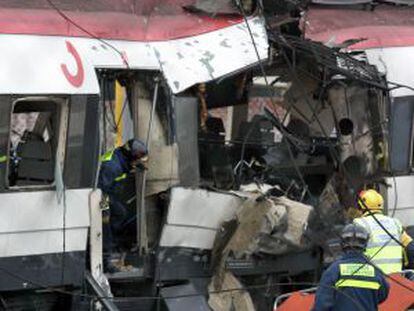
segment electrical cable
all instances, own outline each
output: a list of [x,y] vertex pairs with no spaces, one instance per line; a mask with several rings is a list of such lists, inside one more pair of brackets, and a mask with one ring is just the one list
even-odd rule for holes
[[89,31],[74,21],[69,17],[52,2],[52,0],[46,0],[50,7],[56,11],[61,17],[74,26],[86,34],[95,39],[99,41],[113,50],[120,56],[124,64],[125,64],[128,70],[130,67],[128,61],[123,53],[113,45]]
[[[263,65],[258,50],[256,43],[245,12],[240,0],[236,0],[236,4],[238,7],[243,17],[245,23],[256,54],[258,60],[258,64],[262,73],[266,85],[269,86],[269,82]],[[285,140],[290,159],[291,159],[295,170],[304,188],[310,195],[311,197],[314,196],[310,193],[306,183],[294,158],[292,149],[288,141]],[[242,145],[242,149],[240,163],[243,163],[244,160],[245,144],[252,132],[254,127],[254,123],[249,130],[244,139],[244,144]],[[273,104],[273,93],[272,92],[270,97]],[[241,169],[240,167],[239,176],[239,181],[241,178]],[[284,129],[283,124],[280,124],[281,129]],[[272,90],[269,88],[270,92]],[[276,118],[280,122],[281,121]]]

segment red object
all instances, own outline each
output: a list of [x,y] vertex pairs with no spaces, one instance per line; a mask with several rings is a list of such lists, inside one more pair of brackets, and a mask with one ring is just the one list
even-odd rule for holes
[[304,293],[298,292],[294,292],[290,297],[277,308],[277,311],[309,311],[313,305],[314,304],[315,294]]
[[387,279],[390,285],[390,292],[388,297],[386,301],[380,305],[379,310],[382,311],[402,311],[407,310],[414,305],[414,282],[409,280],[399,274],[395,274],[391,276],[393,277]]
[[[393,274],[388,280],[390,287],[389,295],[386,301],[379,306],[379,311],[403,311],[407,310],[412,306],[414,306],[414,282],[409,280],[398,274]],[[295,292],[277,308],[277,311],[310,311],[314,303],[315,294],[303,293],[299,292]]]
[[414,9],[409,7],[394,7],[386,5],[377,7],[374,11],[345,9],[310,8],[302,20],[302,29],[304,29],[306,38],[325,43],[329,42],[339,44],[347,40],[364,38],[365,40],[350,46],[350,49],[364,49],[386,47],[414,46]]
[[83,84],[84,80],[84,70],[81,59],[79,54],[73,45],[68,41],[66,41],[66,44],[68,52],[72,55],[76,62],[77,67],[77,71],[76,74],[71,74],[68,70],[66,64],[61,64],[61,68],[65,77],[73,86],[78,88]]

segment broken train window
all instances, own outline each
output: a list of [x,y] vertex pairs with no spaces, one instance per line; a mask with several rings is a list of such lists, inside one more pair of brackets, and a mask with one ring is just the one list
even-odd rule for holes
[[6,182],[7,187],[47,186],[54,183],[56,162],[58,160],[62,168],[62,163],[65,143],[64,126],[63,117],[67,115],[67,105],[66,101],[58,98],[38,97],[28,97],[15,100],[12,105],[12,110],[10,124],[9,151],[8,172]]

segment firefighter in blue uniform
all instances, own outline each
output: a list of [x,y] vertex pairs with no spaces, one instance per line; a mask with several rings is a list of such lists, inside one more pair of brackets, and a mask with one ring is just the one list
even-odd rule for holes
[[381,270],[370,264],[363,253],[367,245],[369,238],[368,232],[362,227],[356,224],[349,224],[345,226],[341,235],[341,246],[344,252],[344,256],[331,264],[331,265],[323,274],[318,287],[313,311],[343,311],[356,310],[373,311],[378,310],[378,305],[387,298],[389,290],[389,286]]
[[109,272],[117,272],[115,267],[111,263],[111,255],[119,245],[120,237],[125,225],[129,219],[130,215],[125,201],[126,191],[125,183],[131,183],[135,174],[136,169],[144,170],[148,152],[146,145],[141,141],[137,139],[131,139],[122,146],[109,151],[101,156],[101,166],[99,176],[98,187],[103,191],[103,198],[101,203],[104,207],[109,205],[109,210],[104,211],[103,218],[103,234],[104,238],[103,245],[105,269]]

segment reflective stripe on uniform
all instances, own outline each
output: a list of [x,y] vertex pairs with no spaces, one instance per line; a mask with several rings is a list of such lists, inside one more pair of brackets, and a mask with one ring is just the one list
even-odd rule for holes
[[336,288],[345,287],[363,288],[368,289],[378,290],[380,287],[380,283],[373,281],[358,280],[352,279],[340,279],[336,282],[335,286]]
[[0,157],[0,163],[3,163],[7,161],[7,156],[5,155],[1,156]]
[[376,264],[385,264],[383,263],[390,264],[401,264],[401,259],[397,258],[379,258],[381,259],[376,259]]
[[116,183],[117,182],[122,180],[126,178],[127,178],[127,174],[125,173],[123,173],[123,174],[115,178]]
[[341,264],[339,265],[340,271],[341,276],[353,276],[353,275],[357,276],[370,277],[374,277],[375,275],[375,270],[373,266],[366,264],[362,264],[356,263],[358,264],[352,264],[349,263],[345,264]]
[[102,162],[106,162],[111,160],[114,152],[114,150],[111,150],[105,153],[100,157],[100,161]]
[[394,259],[397,261],[402,259],[402,247],[400,246],[387,246],[385,247],[371,247],[366,249],[365,255],[369,257],[370,258],[378,260],[383,259]]
[[389,235],[377,222],[377,219],[395,239],[400,240],[402,232],[402,228],[398,221],[394,220],[394,219],[381,214],[376,214],[375,219],[371,216],[362,217],[354,220],[355,223],[364,227],[370,234],[370,238],[366,249],[365,254],[372,262],[373,264],[378,266],[384,273],[388,274],[402,271],[403,248],[395,241]]
[[390,263],[376,264],[376,265],[383,273],[388,275],[390,274],[397,273],[402,271],[402,261],[399,263]]

